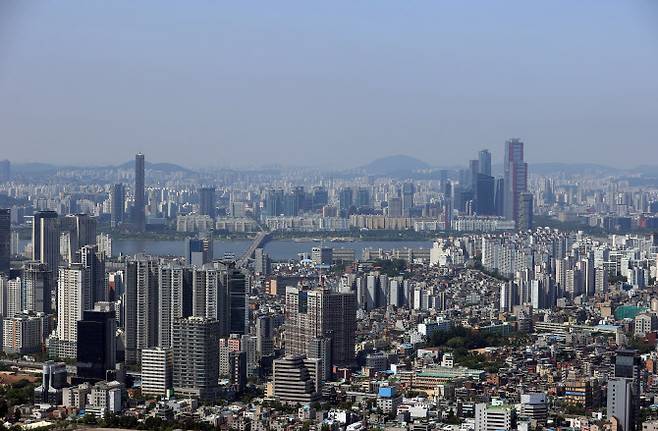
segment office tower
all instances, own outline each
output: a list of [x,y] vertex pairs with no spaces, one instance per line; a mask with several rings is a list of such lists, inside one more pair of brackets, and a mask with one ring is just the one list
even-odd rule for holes
[[527,393],[521,395],[520,412],[519,412],[521,416],[534,420],[540,423],[545,423],[548,417],[548,408],[547,397],[545,393]]
[[518,230],[529,230],[533,228],[533,197],[532,193],[528,193],[524,192],[519,195],[519,211],[517,225]]
[[58,216],[56,212],[47,210],[45,211],[37,211],[34,215],[32,230],[32,259],[48,265],[48,268],[53,278],[50,285],[55,285],[58,275],[60,238]]
[[364,187],[359,187],[357,191],[356,201],[356,205],[357,207],[366,208],[371,206],[370,191],[368,188]]
[[82,379],[89,380],[106,380],[107,370],[114,370],[116,366],[116,319],[115,310],[98,306],[92,310],[84,310],[82,319],[77,322],[77,376]]
[[401,198],[402,208],[402,216],[409,217],[412,209],[414,205],[414,199],[415,187],[413,183],[403,183],[402,188]]
[[312,262],[316,265],[329,266],[332,264],[333,256],[333,249],[326,247],[313,247],[311,251],[311,258]]
[[479,173],[488,176],[492,176],[491,161],[491,153],[486,149],[479,151],[478,158],[478,163]]
[[608,380],[607,406],[608,420],[617,420],[617,429],[621,431],[637,431],[640,427],[640,360],[638,351],[634,350],[618,350],[616,354],[614,366],[614,376]]
[[0,209],[0,273],[8,274],[10,269],[11,243],[11,209]]
[[266,192],[264,201],[264,209],[263,216],[268,217],[275,217],[281,215],[282,211],[282,207],[283,191],[271,189]]
[[583,272],[584,288],[584,292],[587,297],[591,297],[595,295],[596,291],[595,277],[595,273],[594,260],[593,253],[589,253],[586,257],[579,262],[581,271]]
[[339,209],[343,212],[349,211],[353,204],[353,190],[348,187],[344,187],[339,192]]
[[204,249],[204,245],[202,239],[190,238],[185,239],[185,254],[186,260],[189,265],[197,266],[201,266],[208,262]]
[[387,216],[392,217],[403,217],[403,205],[401,197],[390,197],[388,200]]
[[272,354],[274,345],[273,340],[273,331],[272,318],[269,316],[259,316],[255,323],[256,329],[256,351],[259,356],[268,356]]
[[255,266],[254,270],[257,275],[268,276],[271,272],[271,260],[268,254],[264,252],[264,248],[257,248],[254,253],[254,262]]
[[217,398],[218,392],[219,364],[218,366],[219,324],[217,320],[200,317],[189,317],[174,320],[173,331],[173,384],[176,394],[183,397],[188,396],[198,397],[201,401],[213,401]]
[[477,177],[479,174],[480,169],[478,160],[469,160],[469,167],[468,176],[466,182],[467,188],[471,190],[474,195],[477,187]]
[[331,370],[332,362],[331,358],[332,350],[331,346],[332,342],[331,338],[326,336],[313,337],[309,342],[307,350],[307,354],[309,358],[320,359],[320,371],[318,375],[319,381],[323,382],[329,380],[331,376]]
[[331,340],[331,363],[335,365],[348,365],[354,360],[354,336],[356,329],[356,296],[351,293],[336,293],[324,288],[309,290],[304,290],[288,286],[286,290],[286,319],[284,323],[286,354],[294,354],[309,355],[309,343],[315,338],[328,336]]
[[110,195],[111,213],[111,226],[116,227],[124,223],[125,201],[125,186],[121,183],[117,183],[112,186]]
[[505,194],[505,187],[504,178],[497,178],[495,181],[495,194],[494,198],[495,214],[496,216],[503,217],[505,214],[504,198]]
[[59,268],[57,295],[58,300],[57,315],[57,326],[55,331],[49,339],[48,349],[50,357],[75,359],[77,355],[77,322],[83,318],[83,311],[92,308],[92,293],[89,270],[81,264],[75,263],[65,267]]
[[145,161],[144,154],[138,153],[135,158],[135,183],[134,196],[133,219],[134,228],[139,232],[143,232],[145,228]]
[[315,208],[319,208],[323,206],[328,204],[328,193],[326,188],[321,186],[317,186],[319,187],[314,187],[312,194],[312,206]]
[[203,187],[199,189],[199,195],[200,209],[199,213],[202,215],[206,215],[215,220],[216,214],[216,210],[215,187]]
[[10,180],[11,176],[11,174],[10,161],[5,159],[5,160],[0,161],[0,182],[5,182]]
[[98,251],[98,245],[84,245],[76,254],[76,261],[80,263],[89,270],[89,275],[92,288],[92,298],[91,303],[94,304],[100,301],[108,301],[108,292],[107,283],[105,275],[105,257],[104,253]]
[[476,206],[475,210],[478,215],[495,215],[495,185],[493,177],[482,174],[477,174],[476,177],[475,197]]
[[126,362],[130,364],[139,363],[141,351],[144,348],[156,346],[159,338],[158,315],[159,302],[158,273],[158,261],[149,256],[139,255],[126,262],[124,300],[126,348]]
[[42,371],[42,382],[40,386],[36,387],[34,393],[35,399],[34,403],[41,403],[55,405],[62,405],[62,389],[68,385],[67,380],[67,373],[66,364],[62,362],[47,361],[43,364]]
[[219,292],[217,300],[218,314],[218,319],[220,320],[221,336],[227,337],[230,334],[237,334],[242,335],[247,333],[249,315],[248,312],[248,281],[244,273],[235,267],[235,264],[233,262],[226,264],[220,264],[220,281]]
[[173,367],[173,353],[170,348],[156,347],[151,348],[142,349],[141,372],[142,378],[141,391],[143,395],[166,396],[168,391],[172,389]]
[[509,405],[490,405],[483,403],[477,403],[475,406],[475,431],[509,431],[517,429],[516,426],[516,412],[513,406]]
[[27,310],[49,314],[52,312],[52,277],[47,265],[43,263],[35,261],[25,262],[22,270],[23,294],[22,293],[24,308]]
[[288,355],[283,358],[279,359],[273,361],[273,389],[274,395],[280,402],[293,403],[309,403],[320,399],[320,390],[318,376],[320,373],[320,359],[306,359],[300,355]]
[[517,224],[519,220],[520,204],[520,197],[521,193],[527,192],[527,185],[528,171],[527,164],[524,160],[524,143],[518,139],[509,139],[505,145],[504,174],[505,174],[504,183],[505,188],[504,201],[505,212],[504,215],[508,220],[514,220]]

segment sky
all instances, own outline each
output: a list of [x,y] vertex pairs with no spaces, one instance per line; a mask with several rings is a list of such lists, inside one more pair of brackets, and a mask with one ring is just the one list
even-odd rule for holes
[[0,160],[80,165],[101,165],[125,162],[141,150],[149,161],[178,163],[190,167],[249,167],[279,165],[335,168],[359,166],[379,157],[405,153],[437,166],[463,165],[485,147],[492,151],[494,162],[502,160],[505,139],[519,136],[525,143],[528,162],[585,162],[630,167],[641,164],[658,164],[658,2],[652,0],[595,0],[369,1],[365,0],[229,2],[225,1],[6,1],[0,2]]

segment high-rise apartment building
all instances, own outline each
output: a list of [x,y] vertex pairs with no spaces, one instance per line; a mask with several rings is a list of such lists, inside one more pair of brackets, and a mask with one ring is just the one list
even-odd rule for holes
[[213,401],[217,398],[218,390],[219,366],[218,362],[219,354],[218,350],[219,342],[219,322],[214,319],[208,319],[204,317],[189,317],[174,320],[172,339],[173,357],[173,385],[176,394],[180,396],[193,396],[198,398],[202,401]]
[[145,219],[145,161],[144,154],[138,153],[135,158],[135,183],[134,196],[133,219],[134,228],[139,232],[143,232],[145,229],[146,220]]
[[0,209],[0,273],[8,274],[10,269],[11,245],[11,209]]
[[68,358],[75,359],[77,355],[77,343],[78,331],[77,322],[83,318],[83,311],[92,309],[92,291],[89,270],[83,264],[75,263],[59,269],[57,295],[57,327],[49,339],[48,344],[49,356],[57,358]]
[[527,192],[528,172],[527,164],[524,160],[524,143],[518,139],[509,139],[505,145],[504,174],[504,184],[505,188],[504,203],[505,210],[504,214],[507,219],[519,222],[520,204],[520,199],[521,193]]
[[356,329],[356,296],[351,293],[336,293],[324,288],[305,290],[292,287],[287,287],[286,292],[286,305],[285,338],[286,354],[310,356],[311,342],[315,339],[323,337],[329,337],[331,341],[331,365],[348,365],[354,360],[354,336]]
[[171,347],[171,341],[174,319],[178,318],[189,317],[192,313],[192,304],[193,300],[192,287],[192,271],[188,268],[174,264],[165,264],[158,267],[158,299],[159,303],[158,312],[158,341],[157,345],[166,348]]
[[126,262],[124,308],[125,315],[126,351],[126,362],[130,364],[139,363],[141,351],[144,348],[157,346],[159,339],[159,328],[158,323],[159,307],[158,262],[149,256],[139,255]]
[[519,195],[519,212],[517,226],[518,230],[529,230],[533,228],[533,193],[524,192]]

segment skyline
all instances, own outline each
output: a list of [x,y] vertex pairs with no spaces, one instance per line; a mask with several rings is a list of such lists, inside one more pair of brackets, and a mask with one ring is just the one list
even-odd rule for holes
[[[381,156],[406,154],[437,166],[455,166],[481,148],[491,148],[496,164],[502,160],[501,148],[505,140],[518,135],[527,143],[529,163],[584,161],[626,167],[635,166],[658,140],[658,129],[651,114],[658,111],[658,46],[654,24],[658,9],[649,2],[556,2],[542,6],[507,1],[504,6],[480,3],[477,8],[453,4],[428,4],[412,9],[395,3],[314,5],[292,2],[281,6],[263,5],[254,11],[243,5],[207,4],[203,11],[166,3],[148,4],[80,2],[66,9],[47,4],[8,3],[2,6],[4,30],[0,34],[0,120],[6,157],[15,163],[50,161],[58,165],[99,165],[123,163],[138,150],[151,155],[151,161],[178,163],[191,168],[224,166],[237,167],[273,165],[340,167],[360,165]],[[187,159],[179,160],[183,148]]]

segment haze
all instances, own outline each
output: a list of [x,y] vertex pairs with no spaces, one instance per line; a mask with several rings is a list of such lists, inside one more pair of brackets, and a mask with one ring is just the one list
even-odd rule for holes
[[505,139],[518,136],[525,141],[527,161],[591,162],[624,166],[652,163],[658,143],[658,11],[651,1],[560,1],[402,2],[398,1],[264,2],[88,2],[3,2],[0,8],[0,157],[17,162],[39,161],[61,164],[101,164],[125,162],[140,150],[151,160],[193,166],[253,166],[273,164],[348,167],[360,165],[380,156],[404,153],[440,166],[461,164],[482,148],[490,148],[499,161]]

